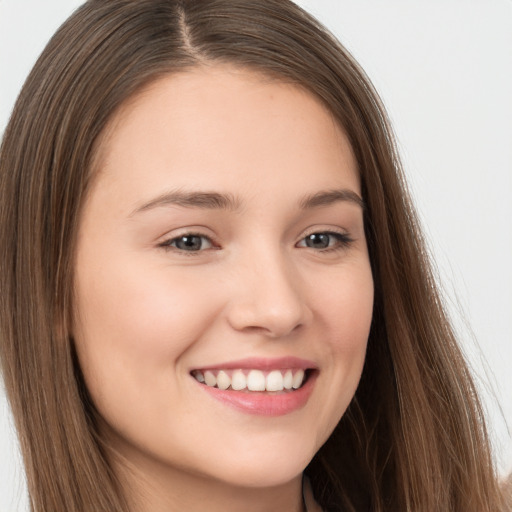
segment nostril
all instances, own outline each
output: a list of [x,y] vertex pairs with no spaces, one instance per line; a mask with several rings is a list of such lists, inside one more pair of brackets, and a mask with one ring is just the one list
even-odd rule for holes
[[293,311],[278,311],[255,305],[254,307],[237,305],[233,307],[228,316],[228,320],[231,326],[236,330],[250,334],[261,334],[268,337],[277,338],[288,336],[294,334],[303,329],[308,320],[308,314],[304,308]]
[[250,325],[240,329],[247,333],[261,333],[266,335],[270,337],[282,337],[286,335],[294,333],[302,328],[303,324],[294,325],[291,329],[280,329],[276,327],[269,327],[254,325]]

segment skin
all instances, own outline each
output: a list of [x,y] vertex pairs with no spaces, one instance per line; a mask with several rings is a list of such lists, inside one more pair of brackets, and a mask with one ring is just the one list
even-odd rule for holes
[[[112,450],[111,460],[134,510],[157,511],[279,511],[301,511],[301,473],[334,428],[353,397],[361,375],[372,314],[373,283],[364,231],[362,207],[356,201],[341,199],[303,209],[300,204],[306,196],[342,189],[360,197],[360,185],[355,160],[346,136],[323,105],[308,92],[249,71],[223,66],[210,66],[159,79],[121,109],[111,123],[101,149],[99,170],[81,216],[76,263],[76,310],[73,333],[85,382],[100,416],[102,432]],[[212,398],[191,375],[191,370],[249,357],[273,357],[294,356],[313,361],[317,369],[312,394],[303,408],[275,417],[248,414]],[[155,199],[170,191],[220,193],[236,199],[232,209],[154,203]],[[201,251],[184,251],[179,237],[191,232],[203,236]],[[328,232],[328,248],[308,247],[309,234]]]

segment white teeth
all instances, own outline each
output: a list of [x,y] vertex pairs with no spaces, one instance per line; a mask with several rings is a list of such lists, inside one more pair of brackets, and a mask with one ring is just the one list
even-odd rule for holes
[[266,381],[266,391],[282,391],[284,387],[283,382],[283,376],[281,372],[276,370],[270,372],[267,376]]
[[231,380],[227,373],[221,370],[218,374],[217,377],[217,385],[219,389],[224,390],[228,389],[229,388],[231,384]]
[[302,369],[297,371],[295,375],[293,377],[292,385],[293,389],[297,389],[301,386],[304,379],[304,369],[303,371]]
[[207,386],[213,387],[217,384],[217,380],[214,374],[210,371],[206,371],[204,375],[205,382]]
[[292,390],[293,382],[293,374],[291,370],[287,370],[285,374],[283,379],[283,383],[284,389],[290,390],[291,388]]
[[247,388],[251,391],[265,391],[266,382],[265,381],[265,377],[262,371],[258,370],[251,370],[247,377]]
[[246,388],[247,386],[247,381],[246,377],[242,371],[241,370],[237,370],[233,372],[233,373],[231,381],[231,386],[233,390],[241,390]]
[[254,369],[249,371],[247,375],[240,368],[231,372],[230,370],[220,370],[215,374],[213,370],[201,371],[194,371],[192,374],[197,381],[211,387],[216,387],[221,390],[226,390],[230,388],[236,391],[246,390],[258,392],[262,391],[277,392],[287,390],[297,389],[301,387],[305,378],[305,371],[301,369],[297,370],[272,370],[266,376],[263,371]]

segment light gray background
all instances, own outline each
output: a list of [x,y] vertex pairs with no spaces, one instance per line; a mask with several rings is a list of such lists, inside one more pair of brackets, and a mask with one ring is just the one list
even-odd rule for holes
[[[379,90],[393,120],[411,187],[437,263],[442,284],[464,347],[476,374],[484,397],[495,445],[496,459],[502,475],[512,469],[512,437],[506,425],[512,425],[512,221],[512,0],[300,0],[300,4],[314,14],[334,32],[361,63]],[[0,134],[4,128],[16,96],[29,70],[48,39],[62,21],[82,2],[75,0],[0,0]],[[0,512],[19,512],[28,510],[22,469],[8,406],[0,388]]]

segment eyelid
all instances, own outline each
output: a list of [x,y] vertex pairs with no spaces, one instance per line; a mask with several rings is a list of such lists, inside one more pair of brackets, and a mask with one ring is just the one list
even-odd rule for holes
[[[214,249],[220,249],[220,247],[213,237],[193,228],[187,230],[185,227],[182,232],[172,235],[168,235],[161,241],[157,245],[158,247],[168,251],[174,251],[180,255],[193,256]],[[306,230],[295,245],[297,247],[313,249],[318,252],[336,251],[337,250],[346,249],[354,240],[345,229],[330,227],[324,229],[317,227]],[[324,248],[315,248],[302,245],[308,237],[315,234],[324,234],[334,237],[337,241],[335,245]],[[188,251],[174,246],[173,243],[184,237],[198,237],[208,241],[208,247],[204,248],[202,247],[198,250],[192,250]]]
[[[317,250],[315,251],[319,252],[323,252],[340,250],[345,249],[351,244],[355,241],[351,235],[345,230],[340,229],[331,227],[331,228],[322,229],[320,228],[312,228],[308,230],[303,234],[301,238],[296,244],[296,246]],[[298,245],[305,241],[309,236],[317,234],[323,234],[332,236],[336,238],[338,243],[333,246],[317,249],[312,248],[305,245]]]
[[[183,232],[170,236],[169,235],[157,244],[157,246],[167,251],[174,251],[178,254],[181,254],[187,256],[192,256],[213,249],[217,249],[219,248],[212,236],[200,232],[196,230],[184,230]],[[173,244],[180,239],[185,237],[197,237],[208,241],[209,247],[188,251],[174,246]]]
[[343,228],[331,226],[324,226],[320,225],[318,226],[314,226],[306,229],[300,238],[304,238],[313,234],[321,233],[330,234],[336,234],[346,236],[350,235],[347,230]]

